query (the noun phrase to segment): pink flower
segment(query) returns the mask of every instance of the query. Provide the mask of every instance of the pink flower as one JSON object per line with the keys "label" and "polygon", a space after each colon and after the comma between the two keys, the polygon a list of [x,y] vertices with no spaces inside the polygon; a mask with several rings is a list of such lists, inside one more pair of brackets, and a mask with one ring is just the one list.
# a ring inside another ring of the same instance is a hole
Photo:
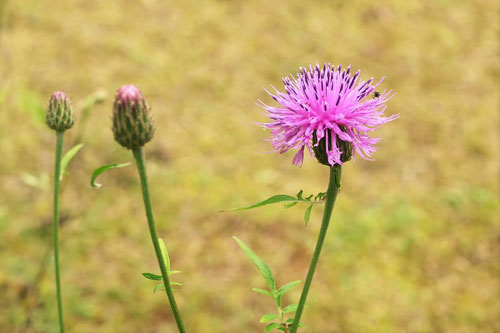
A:
{"label": "pink flower", "polygon": [[136,86],[129,84],[130,85],[125,85],[120,88],[117,92],[116,99],[122,101],[120,102],[126,103],[131,101],[134,102],[138,102],[142,100],[144,100],[144,98],[140,90]]}
{"label": "pink flower", "polygon": [[275,90],[276,94],[268,93],[282,106],[278,107],[270,106],[260,101],[262,107],[266,110],[271,122],[260,124],[264,127],[271,130],[271,141],[276,151],[283,153],[291,149],[299,149],[293,160],[293,165],[302,166],[305,146],[313,156],[313,149],[318,158],[318,145],[324,147],[325,159],[329,165],[342,164],[350,158],[351,152],[346,151],[346,147],[351,147],[353,157],[357,154],[368,160],[376,149],[374,145],[379,142],[380,138],[370,138],[368,133],[376,129],[381,125],[399,117],[399,115],[393,115],[389,117],[383,117],[386,107],[385,103],[395,95],[391,91],[375,92],[372,98],[367,98],[383,80],[372,86],[373,78],[366,81],[358,80],[360,71],[351,76],[350,71],[350,66],[345,70],[330,64],[326,64],[321,68],[318,63],[315,67],[310,66],[309,70],[301,67],[296,79],[293,75],[283,78],[285,93]]}

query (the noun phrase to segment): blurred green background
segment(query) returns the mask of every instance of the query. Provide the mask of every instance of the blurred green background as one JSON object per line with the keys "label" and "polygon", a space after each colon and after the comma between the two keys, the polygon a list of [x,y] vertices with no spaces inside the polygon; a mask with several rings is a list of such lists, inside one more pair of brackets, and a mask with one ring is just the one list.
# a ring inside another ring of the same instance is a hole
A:
{"label": "blurred green background", "polygon": [[[99,177],[104,186],[97,191],[88,185],[92,171],[103,164],[132,161],[131,153],[113,141],[110,118],[114,91],[124,83],[138,84],[153,108],[157,130],[154,139],[146,148],[153,203],[160,235],[165,238],[174,269],[183,270],[175,279],[184,285],[175,293],[189,332],[263,332],[260,315],[274,311],[273,301],[251,291],[251,287],[265,287],[262,279],[231,237],[236,234],[269,263],[279,284],[305,278],[320,224],[321,208],[313,209],[309,226],[304,227],[302,206],[284,210],[280,205],[242,213],[218,213],[223,209],[242,206],[276,194],[315,193],[326,190],[328,169],[307,157],[301,169],[290,164],[294,153],[270,154],[269,134],[253,123],[266,120],[255,103],[258,98],[272,104],[262,87],[281,86],[281,77],[312,63],[332,62],[362,69],[362,78],[387,76],[380,89],[393,89],[398,93],[389,103],[388,114],[401,113],[401,118],[384,126],[375,135],[382,138],[374,163],[360,159],[344,166],[342,188],[303,318],[308,332],[500,332],[499,273],[500,222],[499,217],[499,3],[493,0],[463,1],[298,1],[214,1],[141,0],[89,1],[0,0],[0,191],[0,332],[57,332],[57,322],[51,241],[51,188],[55,135],[43,122],[49,95],[59,89],[71,96],[79,120],[66,135],[65,150],[79,141],[86,145],[71,164],[62,189],[61,265],[66,324],[69,332],[176,332],[165,295],[153,292],[154,282],[142,278],[141,273],[158,271],[146,221],[135,167],[114,170]],[[96,95],[106,97],[87,114],[83,110]],[[297,303],[300,293],[299,287],[286,296],[285,303]]]}

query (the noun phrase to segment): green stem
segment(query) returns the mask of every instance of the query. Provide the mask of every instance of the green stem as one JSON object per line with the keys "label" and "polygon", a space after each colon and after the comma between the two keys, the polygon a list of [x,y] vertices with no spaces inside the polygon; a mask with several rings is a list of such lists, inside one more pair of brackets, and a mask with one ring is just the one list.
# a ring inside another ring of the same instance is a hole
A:
{"label": "green stem", "polygon": [[336,164],[332,167],[330,167],[330,175],[328,188],[326,196],[323,218],[316,246],[306,279],[304,285],[294,320],[291,329],[291,333],[296,333],[306,301],[308,293],[314,274],[319,257],[322,248],[329,224],[336,198],[340,187],[341,171],[341,166]]}
{"label": "green stem", "polygon": [[148,188],[145,165],[142,148],[133,149],[133,153],[137,166],[140,178],[143,197],[150,233],[160,268],[162,275],[166,293],[175,319],[180,333],[185,333],[185,331],[181,317],[171,287],[165,264],[163,260],[155,226]]}
{"label": "green stem", "polygon": [[55,158],[55,165],[54,188],[54,216],[53,229],[54,251],[55,268],[55,272],[57,295],[58,316],[59,322],[60,332],[64,333],[63,311],[62,306],[61,286],[60,279],[59,256],[59,239],[58,235],[59,231],[59,196],[61,164],[61,160],[62,150],[63,144],[64,132],[57,131],[57,138]]}

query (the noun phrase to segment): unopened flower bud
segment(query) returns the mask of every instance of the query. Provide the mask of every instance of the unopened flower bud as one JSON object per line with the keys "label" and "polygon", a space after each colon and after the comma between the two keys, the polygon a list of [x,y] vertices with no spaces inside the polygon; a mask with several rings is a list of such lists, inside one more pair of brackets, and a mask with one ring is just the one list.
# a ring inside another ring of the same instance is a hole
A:
{"label": "unopened flower bud", "polygon": [[154,126],[152,116],[149,108],[144,97],[139,89],[133,85],[125,85],[120,88],[117,93],[115,98],[113,112],[113,131],[115,140],[123,146],[133,150],[141,147],[152,139],[154,132]]}
{"label": "unopened flower bud", "polygon": [[[334,153],[334,150],[332,150],[332,131],[328,129],[328,134],[329,146],[327,150],[326,143],[326,137],[321,138],[318,143],[317,137],[315,133],[313,135],[313,142],[312,147],[316,157],[319,163],[329,166],[332,166],[331,157],[329,162],[329,159],[328,151]],[[343,164],[348,161],[352,158],[353,146],[352,142],[346,141],[341,140],[337,134],[336,136],[336,146],[339,150],[341,152],[340,156],[340,160]],[[345,127],[339,126],[344,132]]]}
{"label": "unopened flower bud", "polygon": [[57,91],[52,94],[50,98],[49,103],[47,110],[46,117],[46,122],[49,127],[54,130],[62,132],[72,127],[75,121],[75,117],[69,97],[63,92]]}

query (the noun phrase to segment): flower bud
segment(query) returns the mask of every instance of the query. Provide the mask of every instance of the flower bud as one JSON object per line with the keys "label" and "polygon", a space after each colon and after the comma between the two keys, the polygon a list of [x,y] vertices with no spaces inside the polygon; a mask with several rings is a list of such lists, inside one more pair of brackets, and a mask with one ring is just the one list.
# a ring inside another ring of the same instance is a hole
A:
{"label": "flower bud", "polygon": [[57,91],[52,94],[50,98],[49,103],[47,110],[46,117],[46,122],[49,127],[54,130],[62,132],[72,127],[75,121],[75,117],[69,97],[63,92]]}
{"label": "flower bud", "polygon": [[133,150],[141,147],[152,139],[154,132],[154,126],[152,116],[144,97],[139,89],[133,85],[125,85],[120,88],[117,93],[115,98],[113,112],[113,131],[115,140],[123,146]]}
{"label": "flower bud", "polygon": [[[352,158],[353,146],[352,142],[346,141],[341,140],[338,135],[336,135],[330,130],[328,130],[328,134],[327,136],[330,142],[329,143],[330,145],[328,150],[331,151],[332,149],[332,136],[335,135],[336,137],[336,147],[341,151],[340,160],[343,164],[348,161]],[[333,166],[329,161],[326,144],[326,137],[320,138],[319,144],[315,133],[313,133],[313,143],[312,147],[315,155],[319,163],[329,166]],[[342,131],[345,131],[345,126],[339,125]]]}

